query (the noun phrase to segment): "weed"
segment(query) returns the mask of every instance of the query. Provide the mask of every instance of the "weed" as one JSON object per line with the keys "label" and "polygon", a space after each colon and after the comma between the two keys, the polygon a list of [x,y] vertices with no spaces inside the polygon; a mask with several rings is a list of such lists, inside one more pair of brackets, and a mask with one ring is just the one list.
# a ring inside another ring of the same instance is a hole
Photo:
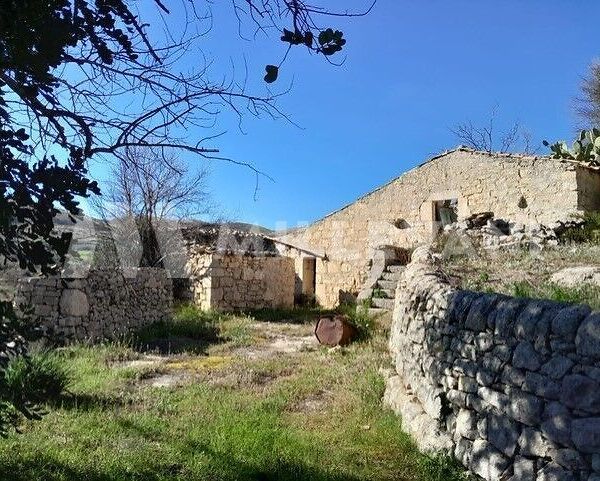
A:
{"label": "weed", "polygon": [[583,223],[580,227],[568,229],[560,235],[560,240],[565,243],[581,243],[600,244],[600,212],[587,212],[580,217],[583,219]]}
{"label": "weed", "polygon": [[16,402],[27,399],[37,403],[43,403],[57,400],[67,389],[71,382],[69,372],[64,361],[56,351],[39,351],[27,357],[20,357],[14,358],[8,363],[5,373],[5,384]]}
{"label": "weed", "polygon": [[165,339],[171,337],[181,337],[199,340],[211,340],[216,338],[218,333],[217,324],[221,316],[220,314],[210,311],[204,311],[192,304],[186,304],[177,307],[170,321],[164,321],[155,323],[140,330],[135,337],[137,341],[142,342],[158,339]]}
{"label": "weed", "polygon": [[337,311],[341,314],[348,316],[350,323],[358,330],[358,339],[363,340],[368,339],[372,336],[372,332],[375,326],[374,318],[369,313],[369,308],[367,303],[361,303],[359,304],[343,304],[338,307]]}
{"label": "weed", "polygon": [[378,288],[374,288],[372,294],[372,298],[386,298],[388,297],[385,292],[382,288],[376,287]]}

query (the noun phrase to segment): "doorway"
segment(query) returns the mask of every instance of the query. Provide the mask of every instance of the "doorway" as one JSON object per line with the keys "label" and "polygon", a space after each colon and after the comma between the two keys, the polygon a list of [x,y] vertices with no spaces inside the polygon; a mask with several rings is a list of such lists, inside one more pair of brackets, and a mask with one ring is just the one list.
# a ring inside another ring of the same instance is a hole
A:
{"label": "doorway", "polygon": [[312,257],[303,257],[302,282],[302,295],[309,297],[314,297],[316,290],[316,258]]}

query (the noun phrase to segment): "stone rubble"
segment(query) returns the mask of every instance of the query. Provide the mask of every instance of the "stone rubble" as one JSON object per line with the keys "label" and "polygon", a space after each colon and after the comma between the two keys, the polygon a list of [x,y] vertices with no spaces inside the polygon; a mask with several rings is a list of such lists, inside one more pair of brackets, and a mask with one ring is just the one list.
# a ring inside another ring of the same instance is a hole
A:
{"label": "stone rubble", "polygon": [[526,225],[495,218],[491,212],[477,213],[462,221],[444,226],[445,237],[468,238],[473,246],[491,250],[515,248],[540,250],[546,247],[551,247],[559,244],[559,236],[569,229],[575,229],[581,226],[584,220],[573,218],[562,221],[558,221],[545,225],[533,223]]}

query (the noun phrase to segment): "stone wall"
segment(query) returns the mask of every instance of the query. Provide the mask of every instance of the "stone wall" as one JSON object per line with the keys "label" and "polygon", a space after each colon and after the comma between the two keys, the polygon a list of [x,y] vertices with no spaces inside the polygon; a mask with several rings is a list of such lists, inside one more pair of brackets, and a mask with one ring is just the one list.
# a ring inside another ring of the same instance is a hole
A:
{"label": "stone wall", "polygon": [[600,176],[595,172],[565,161],[544,158],[486,154],[463,149],[458,149],[433,159],[306,228],[282,236],[281,240],[308,250],[321,253],[326,259],[318,259],[316,294],[317,300],[326,307],[332,307],[349,293],[357,293],[367,280],[371,260],[376,249],[389,245],[408,248],[430,242],[438,227],[435,221],[434,201],[457,199],[459,220],[476,213],[492,211],[496,217],[522,224],[548,224],[565,218],[583,209],[594,207],[593,199],[600,199]]}
{"label": "stone wall", "polygon": [[63,340],[87,340],[114,339],[128,332],[156,322],[169,319],[172,300],[172,284],[165,271],[157,269],[141,268],[134,271],[135,277],[125,277],[122,272],[115,270],[90,270],[86,278],[76,279],[52,277],[48,278],[26,278],[18,281],[15,305],[24,305],[32,309],[32,313],[53,336]]}
{"label": "stone wall", "polygon": [[423,449],[451,451],[470,470],[487,480],[536,481],[600,481],[600,312],[592,313],[587,306],[561,304],[544,300],[518,299],[500,295],[462,291],[452,288],[426,248],[418,248],[398,285],[390,345],[395,364],[395,373],[388,380],[384,402],[402,415],[404,428],[410,431]]}
{"label": "stone wall", "polygon": [[274,256],[257,256],[237,254],[207,253],[191,253],[187,268],[190,278],[191,299],[204,310],[213,309],[226,311],[267,308],[284,308],[293,307],[295,283],[294,260],[288,257]]}

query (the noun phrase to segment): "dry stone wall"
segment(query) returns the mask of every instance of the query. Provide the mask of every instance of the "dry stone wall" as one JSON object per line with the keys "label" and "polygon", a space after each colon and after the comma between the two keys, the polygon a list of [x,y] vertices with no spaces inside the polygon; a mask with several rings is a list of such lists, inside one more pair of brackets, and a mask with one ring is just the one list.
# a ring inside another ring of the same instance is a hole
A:
{"label": "dry stone wall", "polygon": [[492,211],[496,218],[503,218],[519,224],[550,224],[558,220],[562,220],[579,211],[596,208],[600,197],[600,173],[569,162],[545,158],[504,155],[490,155],[465,149],[458,149],[433,159],[306,228],[282,236],[281,240],[321,254],[326,257],[317,262],[316,299],[324,306],[331,307],[340,302],[340,296],[359,291],[367,279],[374,252],[383,246],[410,248],[430,242],[436,228],[433,202],[457,198],[459,220],[476,213]]}
{"label": "dry stone wall", "polygon": [[169,319],[172,300],[172,284],[165,271],[157,269],[141,268],[131,272],[132,277],[126,277],[118,270],[90,270],[86,278],[26,278],[18,281],[15,305],[22,305],[31,310],[32,315],[40,320],[42,325],[55,337],[62,340],[88,340],[113,339],[152,323]]}
{"label": "dry stone wall", "polygon": [[451,287],[444,275],[436,266],[428,249],[418,247],[398,286],[389,348],[395,361],[395,373],[388,380],[384,401],[401,415],[405,428],[412,433],[423,449],[450,451],[470,470],[488,481],[600,481],[600,312],[591,312],[588,306],[563,304],[543,300],[519,299],[501,295],[463,291]]}
{"label": "dry stone wall", "polygon": [[207,253],[191,253],[187,268],[190,279],[191,299],[204,310],[212,309],[227,311],[249,309],[294,307],[295,277],[294,260],[288,257],[276,256],[258,256],[239,254]]}

